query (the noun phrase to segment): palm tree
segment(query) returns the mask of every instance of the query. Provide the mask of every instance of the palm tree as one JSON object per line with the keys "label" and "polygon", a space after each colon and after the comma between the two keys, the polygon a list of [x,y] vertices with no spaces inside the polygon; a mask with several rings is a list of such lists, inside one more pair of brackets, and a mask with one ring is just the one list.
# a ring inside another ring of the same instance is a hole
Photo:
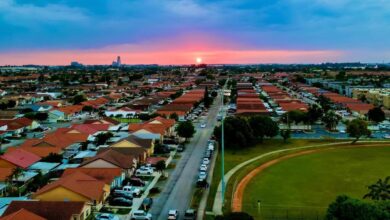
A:
{"label": "palm tree", "polygon": [[369,198],[373,200],[389,200],[390,198],[390,186],[389,182],[390,180],[390,176],[389,176],[384,179],[386,180],[379,179],[375,184],[368,186],[369,191],[370,190],[363,198]]}
{"label": "palm tree", "polygon": [[[11,188],[12,189],[14,185],[13,182],[13,180],[19,181],[17,180],[23,175],[23,171],[25,170],[21,169],[23,168],[17,167],[15,168],[14,168],[11,174],[7,177],[7,181]],[[18,192],[18,194],[20,194],[19,189],[19,187],[16,187]]]}

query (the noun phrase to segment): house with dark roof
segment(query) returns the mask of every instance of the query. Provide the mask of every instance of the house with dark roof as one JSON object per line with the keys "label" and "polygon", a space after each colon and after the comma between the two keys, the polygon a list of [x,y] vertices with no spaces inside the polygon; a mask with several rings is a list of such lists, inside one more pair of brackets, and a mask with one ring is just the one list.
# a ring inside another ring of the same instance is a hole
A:
{"label": "house with dark roof", "polygon": [[3,214],[0,220],[16,219],[25,220],[39,220],[43,219],[50,220],[85,220],[90,216],[91,212],[91,206],[84,202],[62,201],[33,201],[12,201]]}
{"label": "house with dark roof", "polygon": [[137,166],[137,159],[134,157],[130,155],[126,155],[114,150],[110,149],[100,153],[93,157],[88,159],[82,163],[81,162],[80,167],[87,168],[119,168],[125,171],[126,176],[130,176],[132,175],[134,170]]}

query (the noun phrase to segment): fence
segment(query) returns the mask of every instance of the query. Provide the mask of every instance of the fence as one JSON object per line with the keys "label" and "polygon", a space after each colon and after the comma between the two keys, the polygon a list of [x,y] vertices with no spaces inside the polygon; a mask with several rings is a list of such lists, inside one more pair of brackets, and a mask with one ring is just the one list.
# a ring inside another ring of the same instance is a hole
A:
{"label": "fence", "polygon": [[247,204],[242,207],[243,211],[247,212],[257,220],[321,220],[325,218],[327,207],[323,207],[293,206],[281,206],[261,204],[260,207],[256,204],[250,205]]}

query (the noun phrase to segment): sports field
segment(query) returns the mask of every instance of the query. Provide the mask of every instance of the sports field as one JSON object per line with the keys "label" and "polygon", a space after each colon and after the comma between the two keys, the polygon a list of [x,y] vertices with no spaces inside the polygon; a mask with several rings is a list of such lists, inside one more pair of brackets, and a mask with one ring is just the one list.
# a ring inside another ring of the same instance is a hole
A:
{"label": "sports field", "polygon": [[[295,157],[281,161],[265,169],[253,178],[248,184],[244,191],[242,210],[249,213],[257,219],[294,219],[298,218],[309,219],[322,219],[328,205],[335,199],[337,195],[344,194],[361,199],[367,191],[367,186],[375,182],[380,178],[390,175],[390,147],[360,147],[358,148],[340,148],[327,150]],[[258,207],[258,200],[260,200],[260,211]]]}

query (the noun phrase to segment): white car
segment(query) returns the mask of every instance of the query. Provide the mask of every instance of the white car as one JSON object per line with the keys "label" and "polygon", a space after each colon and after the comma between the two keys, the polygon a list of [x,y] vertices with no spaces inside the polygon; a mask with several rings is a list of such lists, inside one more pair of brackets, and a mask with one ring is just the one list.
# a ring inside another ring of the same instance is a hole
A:
{"label": "white car", "polygon": [[201,165],[199,170],[202,171],[207,171],[207,165],[203,164]]}
{"label": "white car", "polygon": [[205,122],[204,124],[203,122],[200,126],[201,128],[205,128],[206,126]]}
{"label": "white car", "polygon": [[202,164],[208,165],[210,162],[211,161],[207,158],[203,158],[203,160]]}
{"label": "white car", "polygon": [[210,143],[208,146],[208,150],[214,151],[214,144]]}
{"label": "white car", "polygon": [[115,190],[115,192],[122,193],[126,193],[132,196],[139,196],[141,195],[141,191],[140,189],[133,186],[124,186],[123,188],[119,190]]}
{"label": "white car", "polygon": [[96,216],[96,220],[119,220],[119,217],[115,215],[107,213],[101,213],[103,214],[99,214]]}
{"label": "white car", "polygon": [[137,210],[133,212],[130,219],[133,220],[152,220],[152,215],[142,210]]}
{"label": "white car", "polygon": [[168,214],[168,218],[166,219],[170,220],[174,220],[178,219],[179,215],[179,214],[178,210],[169,210]]}
{"label": "white car", "polygon": [[140,167],[140,168],[136,170],[136,176],[147,175],[152,175],[154,171],[152,167],[147,167],[144,166]]}
{"label": "white car", "polygon": [[207,178],[207,173],[203,171],[201,171],[198,176],[199,181],[200,180],[203,180]]}

